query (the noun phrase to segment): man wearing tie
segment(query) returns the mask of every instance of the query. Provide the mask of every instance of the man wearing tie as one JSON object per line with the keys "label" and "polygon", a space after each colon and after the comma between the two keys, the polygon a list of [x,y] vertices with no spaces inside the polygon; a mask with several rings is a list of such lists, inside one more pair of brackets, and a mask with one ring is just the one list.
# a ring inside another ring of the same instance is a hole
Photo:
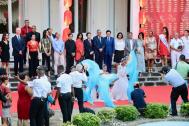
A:
{"label": "man wearing tie", "polygon": [[132,50],[136,50],[137,48],[137,41],[133,39],[133,33],[132,32],[128,32],[128,36],[126,40],[125,41],[125,54],[127,57]]}
{"label": "man wearing tie", "polygon": [[103,59],[103,55],[104,43],[104,39],[101,35],[101,30],[97,30],[97,37],[96,35],[93,39],[93,44],[95,56],[95,62],[99,65],[100,69],[102,69]]}
{"label": "man wearing tie", "polygon": [[87,59],[93,60],[93,55],[94,57],[93,53],[94,55],[93,46],[93,40],[91,38],[91,33],[90,32],[86,33],[86,35],[87,39],[85,40],[84,41],[84,46],[85,52],[84,50],[85,53],[84,55],[86,60]]}
{"label": "man wearing tie", "polygon": [[23,72],[23,53],[25,49],[25,43],[23,37],[20,36],[21,32],[21,29],[20,28],[16,28],[16,34],[13,38],[12,36],[12,46],[13,50],[14,62],[14,71],[16,76],[18,73],[18,64],[19,66],[19,72]]}
{"label": "man wearing tie", "polygon": [[114,53],[115,47],[114,39],[115,38],[111,37],[111,32],[112,31],[108,30],[106,32],[105,44],[104,53],[104,63],[105,63],[107,67],[107,71],[110,73],[111,73],[112,63],[112,57]]}

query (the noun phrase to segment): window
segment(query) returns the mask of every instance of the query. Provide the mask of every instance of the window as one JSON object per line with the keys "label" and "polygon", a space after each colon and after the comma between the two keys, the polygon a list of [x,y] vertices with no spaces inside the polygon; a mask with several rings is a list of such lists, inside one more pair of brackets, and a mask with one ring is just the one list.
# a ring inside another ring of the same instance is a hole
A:
{"label": "window", "polygon": [[[0,3],[0,34],[4,33],[4,32],[8,33],[9,32],[8,29],[8,19],[9,21],[8,16],[8,0],[1,0]],[[18,28],[19,19],[18,21],[19,13],[19,0],[11,0],[12,2],[12,28],[14,33],[16,28],[17,26]]]}

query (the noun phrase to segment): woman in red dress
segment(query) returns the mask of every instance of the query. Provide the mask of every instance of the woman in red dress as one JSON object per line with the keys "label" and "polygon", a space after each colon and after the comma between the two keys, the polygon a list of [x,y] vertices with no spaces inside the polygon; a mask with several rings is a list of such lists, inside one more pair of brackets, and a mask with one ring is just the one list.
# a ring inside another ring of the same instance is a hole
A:
{"label": "woman in red dress", "polygon": [[165,65],[167,65],[167,58],[169,54],[169,35],[168,28],[167,27],[163,27],[163,34],[160,34],[159,36],[158,47],[158,51],[161,58],[162,63],[163,67]]}
{"label": "woman in red dress", "polygon": [[29,77],[27,72],[22,72],[24,73],[20,73],[18,78],[20,81],[19,85],[18,86],[18,96],[19,96],[17,104],[18,121],[18,126],[29,126],[28,120],[29,118],[29,112],[30,108],[31,98],[32,93],[24,82],[25,82],[29,81]]}
{"label": "woman in red dress", "polygon": [[83,59],[84,55],[84,47],[83,38],[83,34],[82,33],[78,33],[76,41],[76,54],[75,59],[77,63],[81,61]]}

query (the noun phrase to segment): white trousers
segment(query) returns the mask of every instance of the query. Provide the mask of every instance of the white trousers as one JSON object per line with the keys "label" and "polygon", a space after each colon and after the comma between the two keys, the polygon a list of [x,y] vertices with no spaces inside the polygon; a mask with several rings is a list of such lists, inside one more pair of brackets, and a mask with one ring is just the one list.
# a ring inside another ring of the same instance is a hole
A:
{"label": "white trousers", "polygon": [[59,65],[63,65],[65,68],[65,59],[64,54],[60,55],[59,53],[55,52],[54,53],[54,67],[55,75],[57,75],[57,68]]}
{"label": "white trousers", "polygon": [[173,51],[171,51],[171,58],[172,68],[175,68],[176,64],[179,60],[179,58],[181,54],[181,52]]}

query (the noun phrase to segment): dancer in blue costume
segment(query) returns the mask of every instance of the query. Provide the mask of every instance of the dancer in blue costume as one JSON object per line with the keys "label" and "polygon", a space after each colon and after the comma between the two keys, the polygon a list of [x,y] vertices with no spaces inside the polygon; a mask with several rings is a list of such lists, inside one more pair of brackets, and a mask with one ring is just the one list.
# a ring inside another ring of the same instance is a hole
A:
{"label": "dancer in blue costume", "polygon": [[128,99],[130,102],[131,98],[131,93],[134,89],[134,84],[138,81],[138,77],[137,64],[137,58],[135,52],[136,51],[131,51],[129,55],[129,59],[127,60],[129,60],[127,65],[126,66],[126,72],[129,76],[129,83],[127,92],[128,96]]}
{"label": "dancer in blue costume", "polygon": [[90,60],[86,59],[88,60],[83,60],[81,63],[85,68],[88,72],[89,76],[88,75],[88,80],[86,84],[87,87],[85,91],[84,92],[84,101],[87,101],[91,103],[92,104],[93,104],[93,100],[91,96],[91,92],[93,88],[97,85],[98,81],[99,81],[100,69],[97,63],[91,60]]}
{"label": "dancer in blue costume", "polygon": [[99,79],[98,87],[99,97],[104,101],[105,105],[105,106],[110,107],[115,107],[115,106],[111,98],[109,88],[110,90],[110,84],[117,79],[118,79],[117,75],[115,74],[111,74],[107,72],[107,68],[104,64],[103,68],[103,72],[100,74]]}

